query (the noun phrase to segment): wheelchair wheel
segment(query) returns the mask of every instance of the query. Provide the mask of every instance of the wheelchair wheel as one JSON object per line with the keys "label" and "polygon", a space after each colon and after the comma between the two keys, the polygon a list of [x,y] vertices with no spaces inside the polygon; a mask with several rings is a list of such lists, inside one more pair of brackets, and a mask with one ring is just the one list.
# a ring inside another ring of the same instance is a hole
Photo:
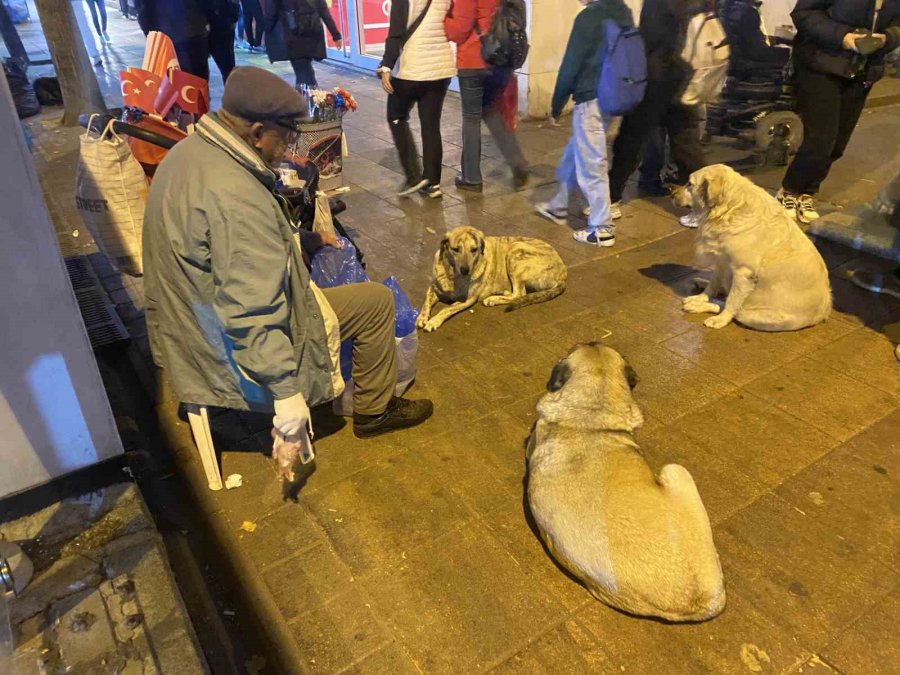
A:
{"label": "wheelchair wheel", "polygon": [[779,110],[763,114],[754,121],[754,138],[756,150],[765,151],[772,140],[776,129],[780,125],[784,125],[789,129],[788,138],[790,147],[789,154],[795,154],[803,141],[803,125],[798,115],[788,110]]}

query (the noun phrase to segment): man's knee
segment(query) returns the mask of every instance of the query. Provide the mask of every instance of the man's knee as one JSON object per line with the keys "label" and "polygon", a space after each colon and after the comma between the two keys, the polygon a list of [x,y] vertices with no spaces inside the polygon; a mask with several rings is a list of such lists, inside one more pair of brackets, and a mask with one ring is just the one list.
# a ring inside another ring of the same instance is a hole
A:
{"label": "man's knee", "polygon": [[361,292],[365,294],[365,304],[370,308],[373,315],[379,317],[387,316],[394,317],[394,299],[392,291],[384,284],[372,282],[367,282],[361,285]]}

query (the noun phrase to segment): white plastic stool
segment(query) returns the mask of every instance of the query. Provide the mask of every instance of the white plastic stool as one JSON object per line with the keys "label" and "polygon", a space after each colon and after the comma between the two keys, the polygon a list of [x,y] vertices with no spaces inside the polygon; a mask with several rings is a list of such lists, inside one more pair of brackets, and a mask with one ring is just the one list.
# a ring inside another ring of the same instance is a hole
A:
{"label": "white plastic stool", "polygon": [[208,482],[209,489],[215,491],[223,489],[223,485],[221,472],[216,455],[212,439],[207,407],[187,403],[185,406],[194,439],[198,449]]}

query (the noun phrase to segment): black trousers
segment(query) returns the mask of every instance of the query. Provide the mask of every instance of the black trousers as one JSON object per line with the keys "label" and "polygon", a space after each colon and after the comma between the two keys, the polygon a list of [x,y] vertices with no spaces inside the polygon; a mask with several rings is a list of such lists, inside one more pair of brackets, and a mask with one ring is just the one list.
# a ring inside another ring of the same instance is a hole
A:
{"label": "black trousers", "polygon": [[262,41],[265,29],[265,19],[263,10],[259,0],[240,0],[242,11],[244,29],[249,45],[255,47],[259,47]]}
{"label": "black trousers", "polygon": [[235,66],[234,38],[235,32],[235,23],[217,22],[210,23],[208,39],[208,50],[221,74],[223,83],[227,81],[228,77]]}
{"label": "black trousers", "polygon": [[[395,78],[392,81],[394,93],[389,95],[387,103],[387,118],[407,180],[413,182],[424,179],[435,185],[440,183],[443,154],[441,131],[441,119],[443,106],[450,80],[446,79],[433,81],[414,81]],[[417,105],[421,128],[423,156],[423,170],[419,169],[417,150],[408,122],[413,105]]]}
{"label": "black trousers", "polygon": [[649,81],[643,101],[630,113],[623,117],[619,133],[614,142],[612,163],[609,173],[611,202],[621,201],[626,182],[640,165],[644,149],[656,127],[663,126],[668,134],[670,153],[677,170],[676,182],[686,184],[690,174],[704,166],[705,162],[703,148],[699,140],[697,111],[673,101],[679,87],[679,82],[661,81]]}
{"label": "black trousers", "polygon": [[199,35],[174,44],[177,57],[181,69],[191,74],[202,78],[208,81],[209,77],[209,66],[208,61],[210,54],[209,35]]}
{"label": "black trousers", "polygon": [[307,85],[313,88],[318,87],[315,71],[313,65],[313,59],[309,58],[295,58],[290,60],[295,76],[295,84],[298,88],[301,85]]}
{"label": "black trousers", "polygon": [[797,71],[795,88],[797,112],[801,118],[804,128],[804,139],[782,182],[783,190],[793,194],[816,194],[828,174],[833,163],[842,156],[863,109],[870,88],[865,86],[864,82],[815,72],[802,67]]}

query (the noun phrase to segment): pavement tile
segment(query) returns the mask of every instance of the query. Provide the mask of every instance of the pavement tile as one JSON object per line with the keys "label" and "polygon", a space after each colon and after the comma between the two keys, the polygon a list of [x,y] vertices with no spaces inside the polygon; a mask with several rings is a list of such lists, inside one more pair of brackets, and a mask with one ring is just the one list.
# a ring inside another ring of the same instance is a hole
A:
{"label": "pavement tile", "polygon": [[[490,534],[482,525],[472,523],[451,531],[421,548],[408,552],[398,567],[374,570],[361,579],[392,634],[397,638],[422,672],[480,672],[565,617],[564,609],[525,573],[517,562]],[[497,592],[498,583],[502,584],[502,592]]]}
{"label": "pavement tile", "polygon": [[900,321],[900,300],[881,294],[875,294],[860,288],[848,281],[832,276],[831,281],[834,304],[833,316],[857,326],[866,326],[880,332],[888,324]]}
{"label": "pavement tile", "polygon": [[842,630],[896,586],[900,578],[872,556],[842,539],[829,527],[806,515],[806,509],[799,509],[775,495],[766,495],[715,528],[714,533],[727,584],[749,599],[771,622],[798,638],[803,645],[814,652],[824,646],[835,633]]}
{"label": "pavement tile", "polygon": [[766,486],[759,480],[747,474],[743,463],[732,461],[732,456],[711,451],[683,432],[688,419],[683,419],[667,425],[652,422],[639,429],[636,435],[642,454],[656,474],[667,464],[680,464],[690,472],[697,486],[712,525],[718,524],[755,500],[766,491]]}
{"label": "pavement tile", "polygon": [[746,387],[748,391],[840,440],[845,440],[877,421],[900,405],[900,400],[875,388],[840,373],[816,360],[804,357],[751,383]]}
{"label": "pavement tile", "polygon": [[316,610],[345,592],[352,590],[353,578],[349,570],[327,544],[320,543],[269,568],[263,573],[263,577],[285,620],[289,621],[300,614]]}
{"label": "pavement tile", "polygon": [[546,673],[604,673],[621,672],[601,644],[576,620],[569,620],[559,627],[552,630],[509,659],[490,671],[493,674],[526,674],[542,675]]}
{"label": "pavement tile", "polygon": [[243,533],[239,542],[261,570],[265,570],[283,560],[324,542],[324,532],[308,510],[302,505],[289,502],[256,523],[257,527],[254,533]]}
{"label": "pavement tile", "polygon": [[635,617],[622,613],[596,601],[574,615],[610,656],[613,665],[604,672],[622,672],[652,675],[658,673],[779,673],[808,657],[810,652],[792,635],[759,611],[752,599],[734,590],[726,576],[727,604],[724,612],[712,620],[697,624],[675,624]]}
{"label": "pavement tile", "polygon": [[428,543],[471,518],[471,514],[459,499],[438,476],[433,475],[430,464],[415,450],[387,459],[307,497],[308,505],[342,559],[356,573],[400,563],[405,552]]}
{"label": "pavement tile", "polygon": [[895,396],[900,398],[900,363],[891,358],[895,345],[881,334],[864,328],[845,336],[811,354],[812,358],[827,365],[831,368]]}
{"label": "pavement tile", "polygon": [[824,455],[838,444],[836,439],[793,416],[746,392],[736,392],[713,403],[707,407],[686,416],[677,422],[677,428],[706,449],[708,455],[724,460],[757,483],[772,488]]}
{"label": "pavement tile", "polygon": [[338,671],[344,673],[358,673],[362,675],[421,675],[412,660],[397,643],[390,643],[361,659],[345,670]]}
{"label": "pavement tile", "polygon": [[301,652],[308,655],[307,662],[299,665],[305,673],[332,673],[348,668],[384,645],[390,639],[374,616],[369,600],[358,588],[338,596],[329,602],[297,616],[289,625]]}
{"label": "pavement tile", "polygon": [[857,549],[868,552],[896,572],[900,572],[900,442],[900,415],[896,412],[844,444],[788,480],[776,490],[781,497],[807,514],[808,518],[828,528]]}
{"label": "pavement tile", "polygon": [[846,673],[887,673],[894,672],[900,662],[900,645],[896,638],[898,625],[900,625],[900,591],[896,590],[867,611],[858,621],[822,650],[822,654],[828,663]]}
{"label": "pavement tile", "polygon": [[656,343],[660,343],[690,331],[695,326],[702,322],[702,318],[695,315],[687,315],[683,312],[680,300],[656,288],[649,288],[623,298],[611,315],[612,320],[645,335],[649,339]]}

